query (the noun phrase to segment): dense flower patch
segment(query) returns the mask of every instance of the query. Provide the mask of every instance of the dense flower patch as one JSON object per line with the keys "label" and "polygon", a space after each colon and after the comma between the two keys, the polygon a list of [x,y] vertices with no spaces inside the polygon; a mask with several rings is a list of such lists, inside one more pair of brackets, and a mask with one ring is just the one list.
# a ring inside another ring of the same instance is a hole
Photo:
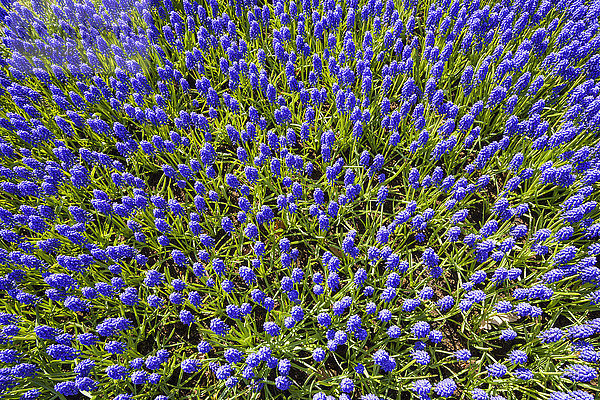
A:
{"label": "dense flower patch", "polygon": [[600,296],[598,187],[600,180],[600,1],[566,0],[489,1],[469,0],[277,0],[267,4],[255,1],[123,0],[45,2],[1,0],[3,27],[0,64],[0,397],[19,399],[78,399],[291,398],[321,400],[429,398],[591,400],[598,391]]}

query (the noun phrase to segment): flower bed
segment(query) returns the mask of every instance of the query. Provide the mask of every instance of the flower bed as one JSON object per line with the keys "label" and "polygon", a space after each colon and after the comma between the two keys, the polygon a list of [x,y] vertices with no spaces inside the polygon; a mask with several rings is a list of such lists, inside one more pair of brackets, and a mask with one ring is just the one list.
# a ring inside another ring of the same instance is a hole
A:
{"label": "flower bed", "polygon": [[311,0],[262,2],[169,0],[58,2],[5,0],[0,8],[3,25],[0,73],[0,396],[17,399],[260,399],[367,400],[412,398],[591,400],[598,391],[600,300],[598,185],[600,178],[600,0],[478,1]]}

